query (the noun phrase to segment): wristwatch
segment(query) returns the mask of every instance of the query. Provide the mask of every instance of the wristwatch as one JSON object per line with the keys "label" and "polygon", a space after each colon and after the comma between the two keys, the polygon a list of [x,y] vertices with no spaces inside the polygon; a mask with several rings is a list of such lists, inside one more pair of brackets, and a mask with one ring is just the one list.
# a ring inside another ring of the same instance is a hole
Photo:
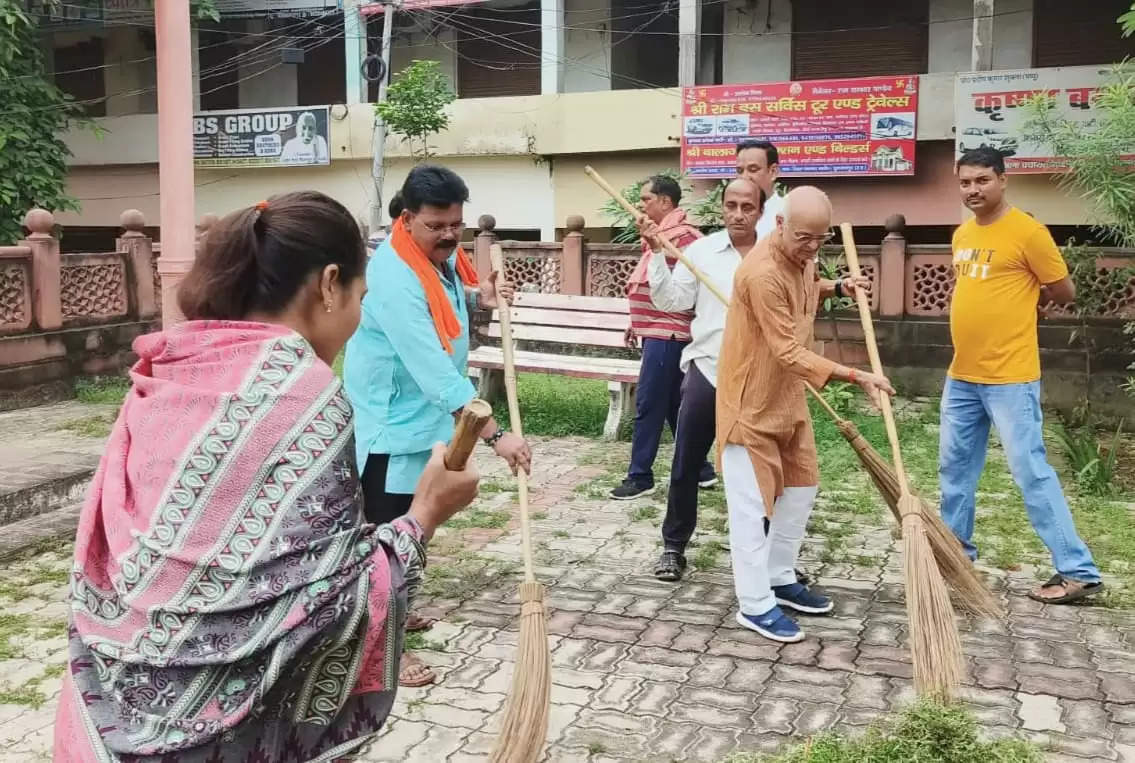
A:
{"label": "wristwatch", "polygon": [[498,426],[498,429],[490,436],[482,438],[484,443],[491,448],[495,446],[504,435],[505,431],[503,428]]}

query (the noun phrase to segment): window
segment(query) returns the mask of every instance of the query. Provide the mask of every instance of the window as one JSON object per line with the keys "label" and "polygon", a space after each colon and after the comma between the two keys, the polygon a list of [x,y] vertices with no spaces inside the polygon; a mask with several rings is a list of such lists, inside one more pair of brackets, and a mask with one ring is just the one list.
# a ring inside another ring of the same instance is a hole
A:
{"label": "window", "polygon": [[927,0],[844,0],[838,3],[827,0],[794,0],[792,15],[793,38],[792,53],[792,78],[798,80],[926,73],[928,65],[929,13]]}
{"label": "window", "polygon": [[[638,0],[612,0],[611,69],[611,89],[638,89],[652,87],[675,87],[678,83],[678,1],[660,2],[657,8],[650,8]],[[703,37],[702,45],[707,44],[707,38]]]}
{"label": "window", "polygon": [[1131,0],[1097,0],[1075,3],[1064,0],[1036,0],[1034,8],[1034,39],[1033,60],[1036,67],[1046,67],[1118,63],[1128,56],[1135,55],[1135,38],[1122,38],[1120,26],[1115,22],[1119,16],[1131,8]]}
{"label": "window", "polygon": [[59,72],[54,78],[57,86],[81,104],[88,116],[101,117],[106,115],[106,94],[104,74],[104,50],[102,38],[96,36],[68,45],[56,47],[54,51],[54,71]]}

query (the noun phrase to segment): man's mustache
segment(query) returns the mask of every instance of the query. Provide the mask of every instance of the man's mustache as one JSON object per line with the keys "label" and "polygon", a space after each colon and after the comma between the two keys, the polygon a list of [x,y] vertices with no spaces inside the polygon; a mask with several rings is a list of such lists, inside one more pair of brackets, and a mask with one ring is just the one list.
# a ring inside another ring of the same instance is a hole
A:
{"label": "man's mustache", "polygon": [[442,248],[450,249],[455,248],[457,243],[455,239],[447,238],[439,241],[438,246]]}

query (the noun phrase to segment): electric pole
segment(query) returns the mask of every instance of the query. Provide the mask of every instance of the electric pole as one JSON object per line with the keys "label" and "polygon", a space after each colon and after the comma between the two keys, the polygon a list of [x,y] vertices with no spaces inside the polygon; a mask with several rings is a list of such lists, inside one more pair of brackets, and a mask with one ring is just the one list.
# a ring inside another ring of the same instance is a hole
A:
{"label": "electric pole", "polygon": [[[371,237],[375,238],[382,226],[383,208],[384,154],[386,135],[386,125],[376,108],[373,134],[372,151],[373,156],[372,175],[375,188],[374,198],[370,211],[370,223]],[[382,75],[379,81],[377,103],[385,102],[390,74],[392,32],[396,7],[396,0],[383,0],[384,12],[381,53],[382,63]]]}

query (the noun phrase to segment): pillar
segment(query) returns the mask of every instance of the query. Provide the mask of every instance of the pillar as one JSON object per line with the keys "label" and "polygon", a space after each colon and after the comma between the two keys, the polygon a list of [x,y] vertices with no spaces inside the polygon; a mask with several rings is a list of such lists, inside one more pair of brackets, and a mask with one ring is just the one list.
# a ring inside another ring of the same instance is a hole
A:
{"label": "pillar", "polygon": [[582,295],[586,293],[586,272],[584,252],[584,242],[583,230],[585,226],[585,219],[579,215],[570,215],[566,221],[566,232],[562,243],[561,258],[561,284],[560,293],[571,295]]}
{"label": "pillar", "polygon": [[993,36],[994,6],[995,0],[973,0],[973,27],[971,61],[971,71],[987,71],[992,69],[993,55]]}
{"label": "pillar", "polygon": [[36,327],[42,332],[62,328],[61,295],[61,258],[59,242],[54,235],[55,220],[51,212],[39,208],[29,211],[25,218],[24,225],[29,231],[28,238],[21,243],[31,249],[31,288],[32,318]]}
{"label": "pillar", "polygon": [[344,14],[346,97],[348,105],[366,103],[368,99],[368,82],[362,75],[361,66],[367,54],[366,36],[367,24],[359,10],[359,0],[347,0],[343,4]]}
{"label": "pillar", "polygon": [[560,94],[564,88],[565,28],[564,0],[541,0],[540,6],[541,14],[541,94]]}
{"label": "pillar", "polygon": [[691,87],[696,84],[698,63],[698,44],[700,33],[701,9],[701,0],[679,0],[679,40],[678,85],[684,87]]}
{"label": "pillar", "polygon": [[140,320],[147,320],[157,317],[159,313],[159,302],[154,286],[154,268],[152,258],[152,239],[144,234],[145,219],[141,211],[134,209],[123,211],[119,221],[124,232],[116,241],[116,250],[127,253],[129,272],[128,293],[133,314]]}
{"label": "pillar", "polygon": [[159,180],[162,252],[158,264],[162,287],[162,327],[168,327],[183,318],[177,305],[176,289],[193,263],[195,242],[193,149],[191,124],[193,113],[192,64],[189,0],[163,0],[155,5],[155,18],[158,90]]}
{"label": "pillar", "polygon": [[906,223],[904,215],[896,214],[888,217],[885,222],[886,235],[882,242],[880,253],[880,271],[876,287],[878,291],[878,310],[880,317],[901,317],[905,310],[905,263],[906,257],[904,232]]}
{"label": "pillar", "polygon": [[492,215],[485,214],[480,216],[478,220],[478,231],[474,240],[474,265],[479,278],[486,279],[492,271],[490,248],[497,240],[495,232],[496,221]]}

